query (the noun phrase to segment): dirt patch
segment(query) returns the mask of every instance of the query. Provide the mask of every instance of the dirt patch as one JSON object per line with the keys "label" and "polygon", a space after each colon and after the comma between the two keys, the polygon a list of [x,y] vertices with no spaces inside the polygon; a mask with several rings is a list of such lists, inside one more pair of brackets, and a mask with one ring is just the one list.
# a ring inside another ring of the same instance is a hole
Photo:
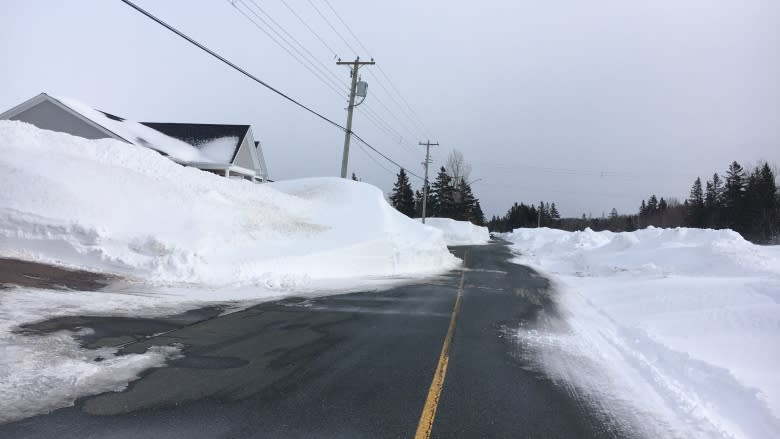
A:
{"label": "dirt patch", "polygon": [[16,285],[26,287],[57,289],[70,289],[88,291],[98,291],[116,279],[112,276],[80,270],[72,270],[45,264],[14,259],[0,258],[0,286]]}

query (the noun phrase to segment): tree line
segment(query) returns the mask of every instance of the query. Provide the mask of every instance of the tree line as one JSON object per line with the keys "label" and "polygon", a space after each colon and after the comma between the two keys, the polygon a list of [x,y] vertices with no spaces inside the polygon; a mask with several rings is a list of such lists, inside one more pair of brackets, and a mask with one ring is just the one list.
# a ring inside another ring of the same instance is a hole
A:
{"label": "tree line", "polygon": [[[474,194],[468,181],[469,169],[461,154],[456,150],[449,155],[446,166],[442,166],[433,182],[429,185],[426,206],[426,217],[433,217],[448,218],[464,221],[469,221],[478,225],[484,225],[485,219],[479,200]],[[401,169],[397,175],[397,179],[389,197],[390,203],[400,212],[412,218],[418,218],[422,216],[424,191],[422,187],[414,192],[405,169]]]}
{"label": "tree line", "polygon": [[780,198],[774,172],[767,162],[761,163],[750,172],[735,161],[729,165],[724,177],[716,173],[703,182],[699,176],[694,180],[689,196],[681,204],[676,198],[666,198],[653,195],[640,203],[638,214],[620,215],[614,207],[608,216],[593,218],[583,214],[581,218],[555,218],[551,211],[556,210],[554,204],[541,203],[537,206],[514,203],[503,217],[494,216],[487,224],[491,231],[504,232],[520,227],[534,227],[538,225],[572,231],[590,228],[594,230],[631,231],[650,226],[661,227],[687,227],[721,229],[727,228],[737,231],[746,239],[756,243],[780,242]]}

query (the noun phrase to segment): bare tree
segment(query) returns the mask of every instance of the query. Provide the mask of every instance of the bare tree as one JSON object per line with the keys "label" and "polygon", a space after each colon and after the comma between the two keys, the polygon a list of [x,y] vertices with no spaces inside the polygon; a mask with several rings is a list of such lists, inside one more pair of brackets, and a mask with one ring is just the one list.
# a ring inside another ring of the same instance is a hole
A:
{"label": "bare tree", "polygon": [[453,149],[450,153],[445,164],[445,168],[447,173],[452,179],[454,185],[460,184],[461,180],[468,183],[471,170],[471,165],[466,162],[462,153],[458,149]]}

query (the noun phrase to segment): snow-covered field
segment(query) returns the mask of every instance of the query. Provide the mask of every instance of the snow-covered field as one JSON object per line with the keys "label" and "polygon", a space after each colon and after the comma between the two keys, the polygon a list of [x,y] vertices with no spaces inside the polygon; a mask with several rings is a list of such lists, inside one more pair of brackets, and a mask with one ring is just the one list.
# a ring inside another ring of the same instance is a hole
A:
{"label": "snow-covered field", "polygon": [[665,229],[652,228],[629,233],[594,232],[590,230],[575,233],[544,229],[519,229],[504,235],[518,255],[516,262],[528,265],[551,277],[557,289],[562,321],[551,315],[543,328],[518,328],[519,340],[532,354],[530,359],[556,380],[592,400],[598,409],[617,415],[630,429],[640,425],[648,437],[780,438],[780,247],[755,246],[731,230]]}
{"label": "snow-covered field", "polygon": [[426,225],[439,229],[444,233],[444,238],[448,245],[454,246],[463,245],[476,245],[487,244],[490,240],[489,232],[487,227],[479,226],[467,221],[458,221],[447,218],[426,218]]}
{"label": "snow-covered field", "polygon": [[139,355],[116,355],[116,349],[83,350],[68,331],[38,336],[14,334],[17,325],[67,315],[156,316],[217,303],[241,306],[283,296],[342,292],[442,273],[461,263],[448,251],[443,233],[400,214],[387,204],[380,190],[370,185],[336,178],[320,178],[259,185],[229,179],[179,165],[149,149],[112,140],[91,140],[38,129],[22,122],[0,120],[0,255],[118,275],[129,280],[100,292],[54,291],[17,287],[0,290],[0,423],[68,405],[80,396],[122,389],[146,368],[159,366],[178,353],[177,347],[160,347]]}

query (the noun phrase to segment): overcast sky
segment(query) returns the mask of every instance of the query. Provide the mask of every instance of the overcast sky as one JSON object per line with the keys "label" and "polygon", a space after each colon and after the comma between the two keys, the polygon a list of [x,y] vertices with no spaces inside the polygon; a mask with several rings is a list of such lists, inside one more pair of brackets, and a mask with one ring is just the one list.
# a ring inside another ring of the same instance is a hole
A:
{"label": "overcast sky", "polygon": [[[296,51],[315,56],[318,69],[329,69],[328,77],[343,84],[337,91],[325,85],[225,0],[181,1],[136,0],[138,4],[279,89],[344,125],[348,68],[336,66],[334,56],[349,58],[373,56],[380,67],[365,67],[361,76],[369,83],[369,96],[355,114],[354,131],[419,176],[424,152],[416,143],[428,137],[442,144],[433,150],[435,167],[456,147],[472,165],[473,188],[487,215],[503,214],[513,201],[555,201],[565,216],[600,215],[614,207],[622,213],[635,212],[641,199],[653,194],[684,199],[695,176],[723,172],[732,159],[748,165],[763,159],[780,165],[780,2],[751,0],[555,1],[328,1],[360,40],[356,41],[323,0],[284,0],[314,32],[310,30],[279,0],[238,0],[235,4],[259,25],[270,16],[301,44]],[[140,121],[252,124],[256,137],[261,140],[272,179],[339,175],[344,134],[228,68],[117,0],[93,1],[0,1],[0,112],[42,92],[74,98],[106,111]],[[389,192],[398,169],[353,144],[349,171]]]}

